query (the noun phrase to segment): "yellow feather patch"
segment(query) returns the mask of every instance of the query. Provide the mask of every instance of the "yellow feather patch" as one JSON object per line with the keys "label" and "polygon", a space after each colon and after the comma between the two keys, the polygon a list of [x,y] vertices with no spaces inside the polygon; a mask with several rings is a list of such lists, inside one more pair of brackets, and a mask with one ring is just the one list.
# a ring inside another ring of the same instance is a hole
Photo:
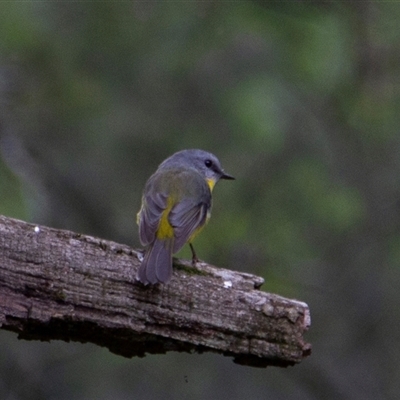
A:
{"label": "yellow feather patch", "polygon": [[210,189],[210,191],[212,191],[216,183],[217,182],[213,179],[206,179],[208,185]]}
{"label": "yellow feather patch", "polygon": [[156,235],[157,239],[163,240],[171,238],[174,236],[174,230],[168,220],[169,214],[174,204],[174,201],[172,197],[169,197],[167,201],[167,206],[166,208],[163,212],[161,216],[160,221]]}

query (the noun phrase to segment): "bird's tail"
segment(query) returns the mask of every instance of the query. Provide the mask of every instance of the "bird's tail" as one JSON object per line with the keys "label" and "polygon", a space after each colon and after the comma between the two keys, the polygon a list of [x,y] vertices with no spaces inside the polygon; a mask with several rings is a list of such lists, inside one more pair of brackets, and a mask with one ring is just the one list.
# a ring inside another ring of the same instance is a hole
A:
{"label": "bird's tail", "polygon": [[172,250],[173,244],[172,239],[160,240],[156,239],[147,249],[143,260],[138,270],[137,279],[145,285],[149,284],[166,283],[171,279],[172,273]]}

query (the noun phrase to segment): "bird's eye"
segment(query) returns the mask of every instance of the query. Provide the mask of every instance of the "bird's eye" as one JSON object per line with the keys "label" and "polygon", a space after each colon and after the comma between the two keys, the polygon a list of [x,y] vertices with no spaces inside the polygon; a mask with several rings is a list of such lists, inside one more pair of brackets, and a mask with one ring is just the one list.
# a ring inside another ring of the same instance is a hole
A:
{"label": "bird's eye", "polygon": [[205,159],[205,163],[204,161],[206,167],[209,168],[211,167],[213,163],[212,162],[211,160],[207,159],[206,161]]}

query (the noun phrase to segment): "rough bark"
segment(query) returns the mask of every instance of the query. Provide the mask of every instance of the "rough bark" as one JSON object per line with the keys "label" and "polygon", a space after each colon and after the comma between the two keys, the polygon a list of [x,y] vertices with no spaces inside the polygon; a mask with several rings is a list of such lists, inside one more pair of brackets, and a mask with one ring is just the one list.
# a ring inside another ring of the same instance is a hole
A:
{"label": "rough bark", "polygon": [[0,328],[19,333],[20,338],[32,340],[63,340],[95,343],[125,357],[143,356],[147,353],[164,353],[168,351],[202,352],[211,351],[234,357],[234,361],[241,364],[257,366],[277,365],[284,366],[298,363],[311,352],[311,346],[303,340],[303,335],[310,325],[309,309],[305,303],[260,291],[264,279],[252,275],[214,267],[202,262],[193,267],[189,261],[175,260],[173,278],[169,284],[145,287],[134,280],[139,265],[138,252],[125,245],[67,231],[38,226],[0,216]]}

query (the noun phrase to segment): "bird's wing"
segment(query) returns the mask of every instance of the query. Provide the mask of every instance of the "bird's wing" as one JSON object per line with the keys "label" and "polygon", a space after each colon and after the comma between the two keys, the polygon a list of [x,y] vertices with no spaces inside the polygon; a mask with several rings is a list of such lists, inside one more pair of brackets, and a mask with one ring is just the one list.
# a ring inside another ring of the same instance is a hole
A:
{"label": "bird's wing", "polygon": [[174,237],[175,237],[173,249],[173,253],[179,251],[195,232],[195,231],[203,226],[206,222],[208,213],[211,205],[211,201],[196,203],[191,199],[185,199],[174,205],[169,215],[169,220],[174,229]]}
{"label": "bird's wing", "polygon": [[142,203],[142,207],[139,213],[139,235],[141,244],[145,246],[151,243],[155,240],[156,234],[163,211],[166,209],[168,196],[163,193],[154,193],[150,195],[148,193],[143,196]]}

